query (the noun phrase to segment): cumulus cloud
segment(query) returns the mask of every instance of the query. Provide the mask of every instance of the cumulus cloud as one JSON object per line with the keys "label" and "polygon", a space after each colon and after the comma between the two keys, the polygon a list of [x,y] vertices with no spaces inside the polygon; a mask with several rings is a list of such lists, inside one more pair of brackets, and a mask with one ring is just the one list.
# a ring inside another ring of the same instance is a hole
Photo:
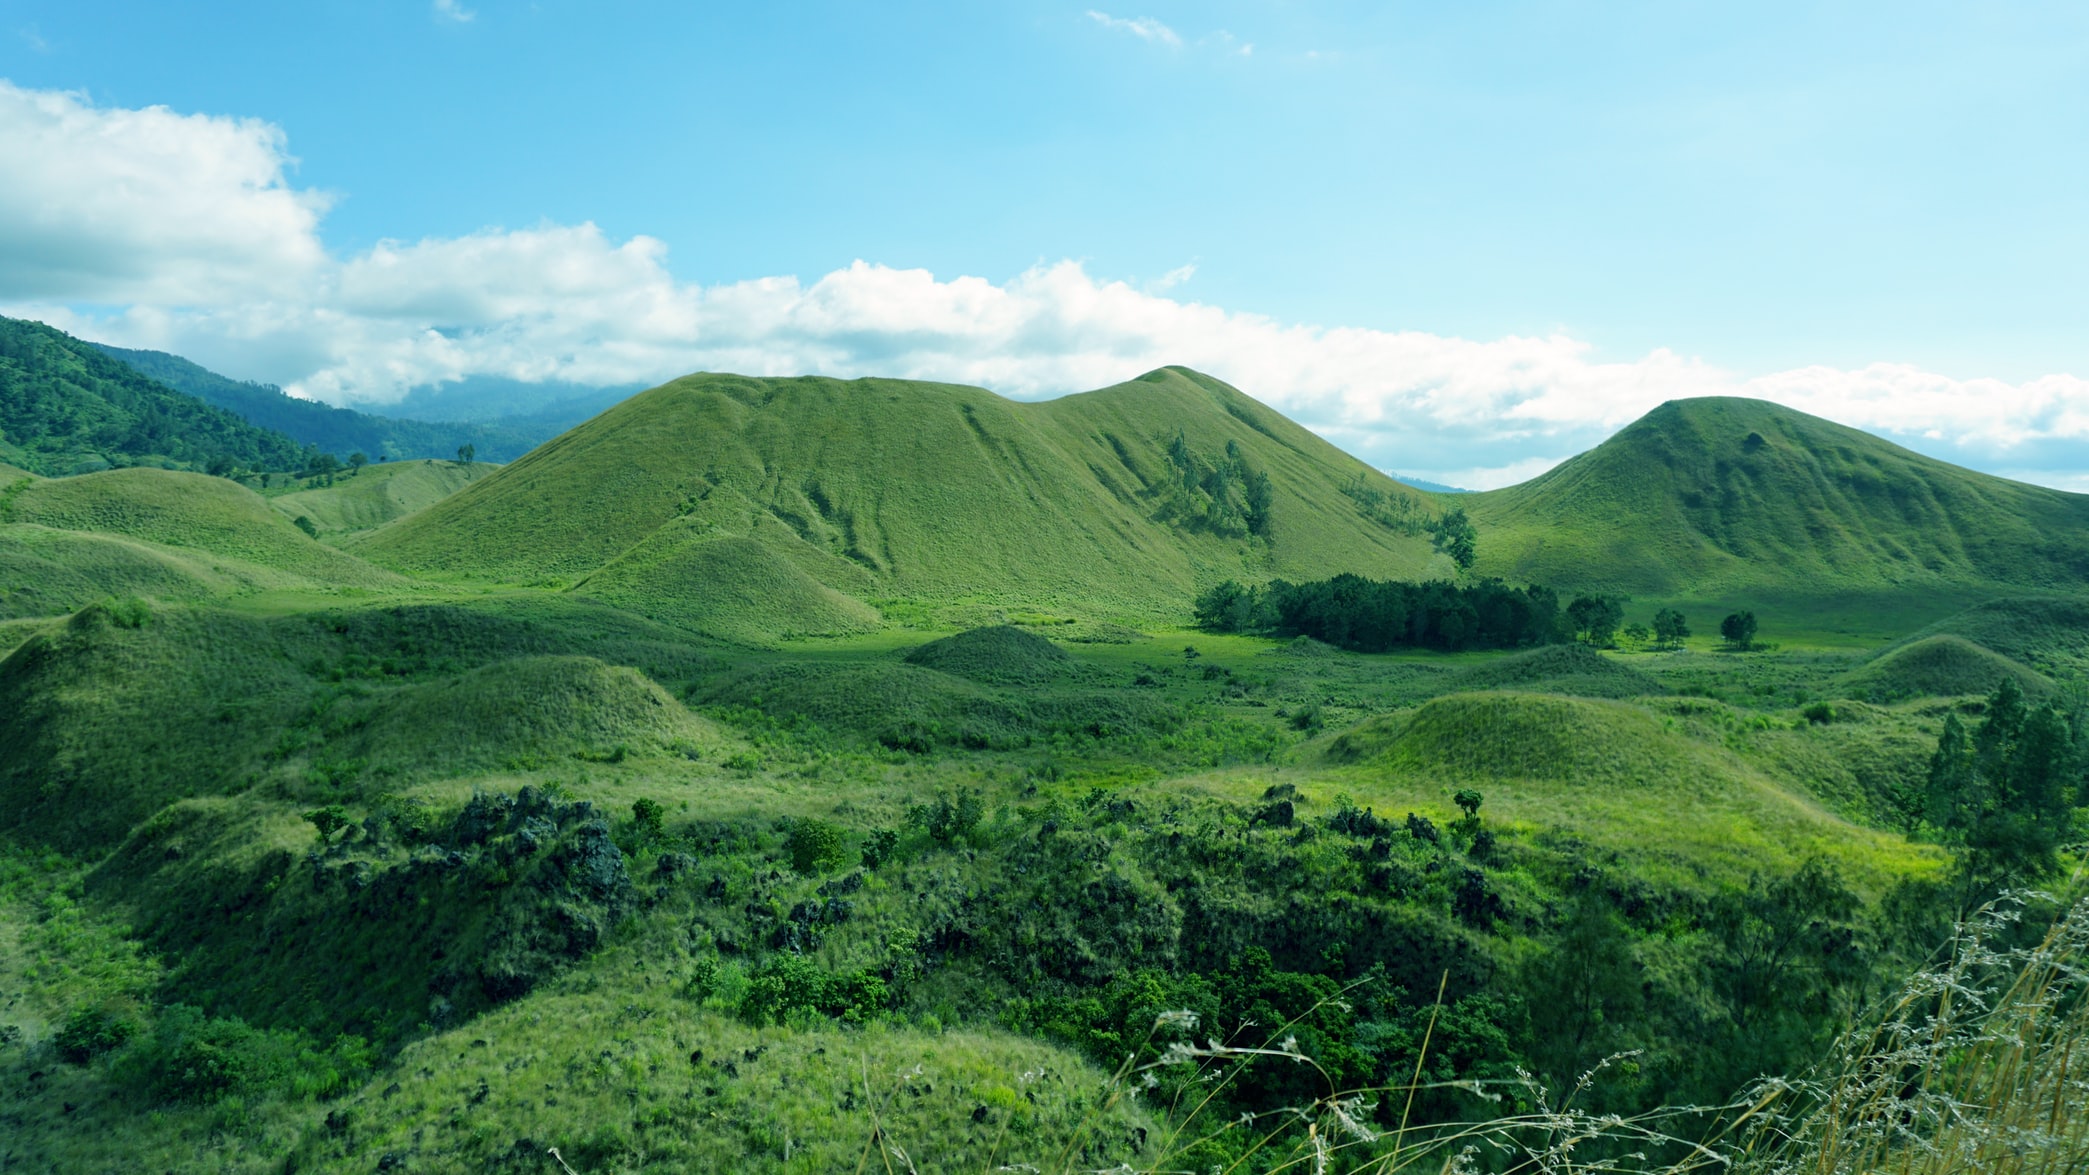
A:
{"label": "cumulus cloud", "polygon": [[1001,281],[856,262],[806,282],[790,275],[708,286],[675,279],[665,243],[643,235],[615,241],[593,224],[488,230],[463,237],[384,242],[351,257],[330,255],[317,234],[327,199],[292,186],[282,132],[258,121],[96,108],[83,97],[0,86],[0,303],[6,311],[114,343],[173,351],[225,372],[338,403],[387,403],[413,388],[478,376],[602,385],[655,382],[694,370],[914,377],[977,384],[1017,398],[1038,398],[1113,384],[1166,364],[1187,364],[1233,383],[1380,467],[1451,484],[1485,489],[1535,475],[1669,398],[1711,394],[1754,395],[1890,436],[1925,451],[2032,480],[2078,487],[2089,464],[2089,381],[2066,374],[2014,382],[1954,378],[1903,364],[1804,368],[1751,378],[1663,349],[1626,361],[1598,361],[1589,342],[1563,334],[1475,340],[1419,332],[1295,323],[1176,297],[1189,265],[1144,285],[1096,276],[1074,261],[1041,265]]}
{"label": "cumulus cloud", "polygon": [[330,201],[324,194],[291,188],[285,175],[292,166],[281,130],[260,120],[177,114],[164,107],[129,110],[96,107],[81,93],[29,91],[0,80],[0,199],[0,297],[165,304],[215,304],[256,296],[294,297],[310,287],[327,263],[316,229]]}
{"label": "cumulus cloud", "polygon": [[1153,43],[1179,48],[1183,43],[1181,36],[1166,24],[1150,17],[1118,18],[1096,10],[1088,10],[1086,15],[1105,28],[1127,33]]}

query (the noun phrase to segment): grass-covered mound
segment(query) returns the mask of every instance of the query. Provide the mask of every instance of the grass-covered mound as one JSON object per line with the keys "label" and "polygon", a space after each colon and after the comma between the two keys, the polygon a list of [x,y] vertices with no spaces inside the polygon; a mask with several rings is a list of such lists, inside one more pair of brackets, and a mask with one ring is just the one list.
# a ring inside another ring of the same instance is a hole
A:
{"label": "grass-covered mound", "polygon": [[1961,637],[1995,653],[2048,674],[2079,673],[2089,669],[2089,601],[2078,597],[2053,596],[2008,598],[1984,602],[1932,624],[1906,638],[1911,642],[1939,634]]}
{"label": "grass-covered mound", "polygon": [[1657,718],[1640,708],[1616,703],[1510,693],[1469,693],[1434,699],[1409,714],[1373,719],[1335,738],[1327,752],[1333,762],[1375,761],[1397,769],[1463,778],[1526,779],[1590,786],[1652,786],[1698,774],[1703,766],[1686,742],[1666,733]]}
{"label": "grass-covered mound", "polygon": [[1668,691],[1655,679],[1580,643],[1567,643],[1515,653],[1462,672],[1452,677],[1445,687],[1448,692],[1476,692],[1494,690],[1517,690],[1599,698],[1620,698],[1661,694]]}
{"label": "grass-covered mound", "polygon": [[905,662],[976,681],[998,684],[1039,684],[1068,676],[1076,669],[1073,658],[1053,642],[1018,625],[999,625],[967,631],[928,642],[908,652]]}
{"label": "grass-covered mound", "polygon": [[345,703],[336,722],[354,731],[342,739],[336,753],[363,761],[373,769],[456,774],[471,770],[581,757],[596,758],[675,753],[694,756],[717,744],[717,731],[633,668],[608,665],[584,655],[518,657],[493,663],[460,675],[408,686],[375,697]]}
{"label": "grass-covered mound", "polygon": [[706,538],[678,525],[657,534],[575,586],[576,593],[711,636],[751,644],[764,644],[792,636],[835,635],[870,630],[879,624],[878,612],[860,601],[820,582],[773,546],[748,537]]}
{"label": "grass-covered mound", "polygon": [[254,492],[225,479],[169,470],[134,468],[32,482],[0,500],[0,522],[27,523],[57,529],[121,536],[234,559],[329,586],[404,586],[401,578],[314,541]]}
{"label": "grass-covered mound", "polygon": [[51,843],[77,852],[112,845],[154,812],[174,800],[243,789],[267,766],[269,751],[310,703],[315,683],[283,655],[283,647],[265,622],[214,611],[152,607],[131,599],[86,607],[63,625],[31,637],[0,664],[0,827],[25,841]]}
{"label": "grass-covered mound", "polygon": [[1409,712],[1371,718],[1330,741],[1324,758],[1356,768],[1360,795],[1416,804],[1444,816],[1446,788],[1477,787],[1498,816],[1572,833],[1634,858],[1636,868],[1654,876],[1681,867],[1680,877],[1741,879],[1764,862],[1792,865],[1810,855],[1826,855],[1871,885],[1881,885],[1934,857],[1897,839],[1850,823],[1765,769],[1770,757],[1736,742],[1725,706],[1684,699],[1671,718],[1624,702],[1516,693],[1478,693],[1439,697]]}
{"label": "grass-covered mound", "polygon": [[369,465],[351,475],[339,476],[333,485],[293,492],[268,499],[288,519],[308,518],[322,537],[335,537],[370,530],[430,506],[491,472],[495,466],[462,464],[445,460],[414,460]]}
{"label": "grass-covered mound", "polygon": [[2041,697],[2053,692],[2053,683],[2039,673],[1962,637],[1940,633],[1888,649],[1845,677],[1843,684],[1852,696],[1887,702],[1916,697],[1988,694],[2005,679],[2012,679],[2030,696]]}
{"label": "grass-covered mound", "polygon": [[1764,401],[1709,396],[1665,403],[1599,446],[1526,483],[1457,498],[1479,527],[1479,571],[1562,588],[1597,588],[1645,596],[1708,595],[1802,586],[1815,593],[1959,583],[2061,586],[2078,584],[2089,567],[2089,498],[1981,474],[1908,451],[1872,435]]}
{"label": "grass-covered mound", "polygon": [[[1438,508],[1233,388],[1198,374],[1170,367],[1110,389],[1038,403],[1017,403],[976,388],[895,380],[769,379],[707,374],[686,377],[633,397],[448,500],[361,539],[354,549],[387,566],[522,583],[580,580],[672,526],[759,542],[828,586],[860,598],[1064,609],[1112,618],[1178,615],[1199,584],[1218,577],[1311,579],[1341,572],[1420,575],[1434,558],[1420,527]],[[861,590],[840,578],[844,566],[865,585]],[[650,582],[630,591],[669,596]]]}

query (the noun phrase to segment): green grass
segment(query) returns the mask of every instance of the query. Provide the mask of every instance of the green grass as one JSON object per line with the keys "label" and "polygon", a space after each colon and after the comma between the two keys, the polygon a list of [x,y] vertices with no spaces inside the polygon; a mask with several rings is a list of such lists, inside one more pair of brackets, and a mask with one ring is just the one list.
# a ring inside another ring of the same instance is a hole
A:
{"label": "green grass", "polygon": [[1040,684],[1068,676],[1075,670],[1075,659],[1049,640],[1014,624],[971,630],[926,643],[907,654],[907,663],[977,681],[1013,684]]}
{"label": "green grass", "polygon": [[269,497],[270,504],[287,518],[307,517],[323,538],[334,539],[370,530],[418,511],[454,493],[498,467],[480,464],[466,466],[450,460],[411,460],[369,465],[352,474],[336,475],[334,484]]}

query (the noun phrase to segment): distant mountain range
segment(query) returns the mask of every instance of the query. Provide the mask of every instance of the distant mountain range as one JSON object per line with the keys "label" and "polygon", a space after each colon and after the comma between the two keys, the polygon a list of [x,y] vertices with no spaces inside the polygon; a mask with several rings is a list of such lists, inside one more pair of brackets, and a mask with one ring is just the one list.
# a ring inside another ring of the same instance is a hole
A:
{"label": "distant mountain range", "polygon": [[[467,381],[468,387],[418,391],[383,416],[289,396],[277,386],[229,379],[178,356],[161,352],[124,349],[96,344],[98,349],[175,390],[238,414],[244,419],[343,458],[356,451],[392,459],[454,457],[462,445],[474,445],[478,460],[508,462],[630,394],[631,389],[591,389],[570,385],[534,388],[509,381]],[[514,414],[512,404],[531,403],[531,413]],[[455,419],[428,419],[447,409]],[[495,409],[502,402],[511,406],[506,412]]]}

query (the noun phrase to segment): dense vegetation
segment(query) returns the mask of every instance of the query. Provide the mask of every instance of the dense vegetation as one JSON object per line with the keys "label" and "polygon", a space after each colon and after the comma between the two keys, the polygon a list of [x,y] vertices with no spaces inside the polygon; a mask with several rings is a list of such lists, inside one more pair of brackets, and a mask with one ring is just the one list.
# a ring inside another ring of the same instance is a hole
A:
{"label": "dense vegetation", "polygon": [[[1854,1147],[1877,1169],[1947,1140],[1971,1170],[2030,1154],[2079,1158],[2084,1117],[2067,1068],[2089,919],[2066,910],[2089,789],[2089,605],[2071,596],[1996,596],[1940,617],[1928,596],[1850,626],[1840,605],[1522,587],[1487,578],[1496,525],[1374,479],[1232,389],[1174,370],[1052,407],[901,383],[693,378],[646,395],[497,473],[457,462],[375,464],[260,494],[224,478],[145,468],[13,481],[0,507],[0,1165],[41,1170],[381,1171],[1282,1170],[1506,1170],[1529,1147],[1560,1169],[1833,1160]],[[1968,910],[2026,886],[2054,896],[2017,897],[1936,954]]]}
{"label": "dense vegetation", "polygon": [[283,470],[303,467],[308,454],[292,439],[170,389],[91,346],[41,323],[0,318],[0,458],[36,473],[66,474],[127,465],[153,464],[223,473],[236,469]]}

